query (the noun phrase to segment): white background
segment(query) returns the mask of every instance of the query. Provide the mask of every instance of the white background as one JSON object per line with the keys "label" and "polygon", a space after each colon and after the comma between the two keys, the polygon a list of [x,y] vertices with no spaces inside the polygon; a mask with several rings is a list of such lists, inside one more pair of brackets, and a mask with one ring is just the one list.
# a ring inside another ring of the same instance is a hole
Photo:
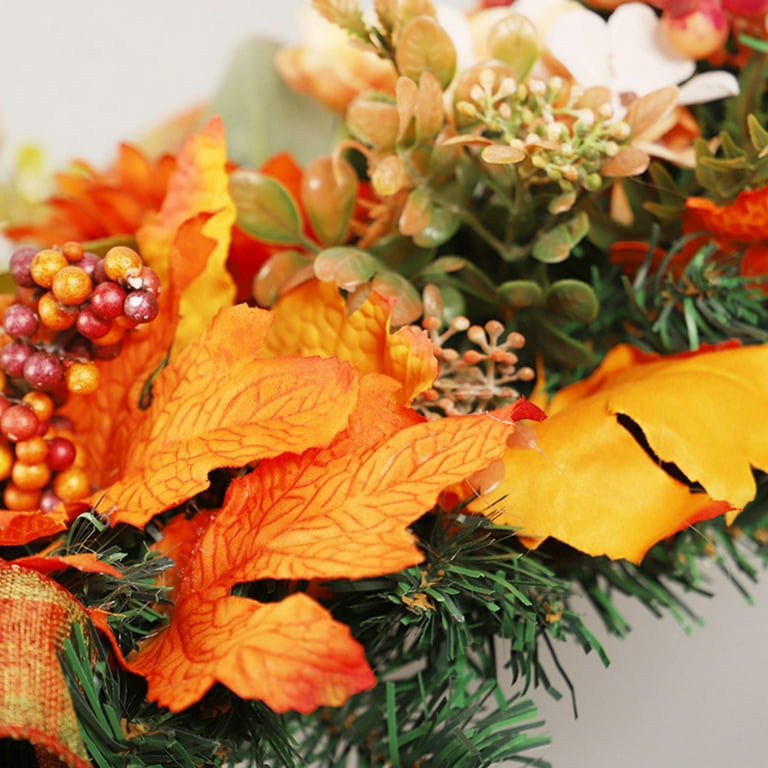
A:
{"label": "white background", "polygon": [[[174,112],[205,99],[218,82],[235,47],[252,34],[263,33],[290,40],[293,17],[302,0],[131,0],[125,3],[114,0],[27,0],[23,3],[6,3],[0,29],[0,117],[6,152],[31,139],[45,145],[54,165],[78,155],[98,165],[110,162],[117,142],[134,138]],[[580,718],[574,722],[569,701],[553,702],[543,693],[536,694],[556,743],[540,753],[559,768],[712,768],[765,766],[766,688],[768,683],[765,634],[768,627],[768,579],[754,591],[756,606],[750,606],[721,578],[713,578],[716,599],[694,601],[707,624],[687,637],[672,619],[656,620],[641,607],[630,603],[626,613],[635,630],[627,640],[606,642],[613,665],[606,671],[595,656],[584,657],[578,649],[565,648],[560,656],[576,686]],[[466,9],[469,1],[454,0],[453,4]]]}

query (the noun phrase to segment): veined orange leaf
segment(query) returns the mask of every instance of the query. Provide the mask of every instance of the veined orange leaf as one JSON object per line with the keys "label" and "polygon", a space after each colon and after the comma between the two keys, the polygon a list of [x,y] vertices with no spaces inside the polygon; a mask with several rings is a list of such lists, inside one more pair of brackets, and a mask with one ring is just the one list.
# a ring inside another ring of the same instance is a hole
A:
{"label": "veined orange leaf", "polygon": [[217,467],[238,466],[287,451],[300,452],[311,446],[326,443],[345,427],[357,396],[355,372],[347,365],[331,360],[292,358],[266,359],[257,357],[271,318],[269,312],[241,305],[221,311],[203,334],[157,375],[151,403],[145,411],[129,406],[111,435],[112,477],[106,478],[110,484],[93,495],[92,502],[113,513],[112,519],[141,526],[157,513],[191,497],[208,486],[208,472]]}
{"label": "veined orange leaf", "polygon": [[[551,536],[594,556],[603,555],[640,561],[651,545],[697,520],[726,512],[729,523],[757,491],[751,469],[768,470],[768,396],[763,385],[768,376],[768,345],[715,350],[669,357],[646,354],[623,345],[614,349],[593,376],[560,392],[549,405],[547,421],[530,427],[532,437],[526,446],[509,448],[504,459],[506,473],[501,485],[472,505],[476,511],[495,502],[502,522],[519,528],[521,535],[538,541]],[[679,472],[690,482],[679,480]]]}
{"label": "veined orange leaf", "polygon": [[26,544],[36,539],[50,537],[66,529],[67,525],[67,515],[63,512],[57,512],[45,513],[39,510],[29,511],[22,511],[0,510],[0,546],[16,546]]}
{"label": "veined orange leaf", "polygon": [[252,473],[232,481],[222,508],[214,515],[179,574],[170,626],[138,652],[130,662],[130,669],[147,677],[150,698],[175,711],[196,702],[216,680],[228,685],[241,696],[261,699],[279,713],[291,709],[307,713],[322,705],[340,705],[349,696],[374,684],[361,648],[347,632],[305,594],[293,594],[280,602],[266,605],[230,594],[234,584],[265,579],[359,578],[394,571],[420,562],[423,557],[406,527],[434,505],[441,491],[501,456],[514,427],[509,411],[424,422],[396,429],[401,409],[390,399],[392,432],[376,442],[365,431],[367,404],[361,400],[350,424],[356,438],[344,432],[328,447],[262,460]]}

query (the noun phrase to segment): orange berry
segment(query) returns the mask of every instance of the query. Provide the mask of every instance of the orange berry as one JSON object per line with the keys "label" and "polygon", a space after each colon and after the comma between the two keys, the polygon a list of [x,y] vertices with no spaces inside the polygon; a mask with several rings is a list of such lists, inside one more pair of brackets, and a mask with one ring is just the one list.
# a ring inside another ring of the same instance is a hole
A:
{"label": "orange berry", "polygon": [[17,460],[13,467],[11,475],[12,482],[20,489],[25,491],[41,489],[49,482],[51,475],[51,469],[43,462],[32,464],[28,464]]}
{"label": "orange berry", "polygon": [[92,362],[81,363],[79,362],[74,362],[67,368],[65,376],[67,388],[70,393],[77,394],[89,394],[94,392],[98,389],[100,382],[100,373],[98,367]]}
{"label": "orange berry", "polygon": [[0,444],[0,480],[5,480],[10,476],[15,460],[14,452],[9,444],[4,442]]}
{"label": "orange berry", "polygon": [[57,299],[50,291],[40,296],[38,303],[37,309],[41,324],[46,327],[53,330],[65,330],[73,326],[77,317],[77,311],[75,308],[63,305]]}
{"label": "orange berry", "polygon": [[61,250],[66,259],[70,262],[77,262],[83,257],[84,249],[82,243],[75,241],[67,241],[62,246]]}
{"label": "orange berry", "polygon": [[91,344],[98,346],[110,346],[119,342],[120,342],[125,334],[125,329],[114,322],[111,328],[104,336],[90,340]]}
{"label": "orange berry", "polygon": [[51,418],[54,408],[54,404],[52,398],[46,393],[37,390],[33,390],[26,393],[22,398],[22,402],[31,407],[37,416],[40,422],[46,422]]}
{"label": "orange berry", "polygon": [[31,489],[25,490],[20,488],[13,483],[9,483],[5,488],[3,492],[3,496],[4,504],[7,509],[16,511],[29,510],[35,510],[39,508],[41,493],[38,489]]}
{"label": "orange berry", "polygon": [[125,246],[114,246],[105,254],[103,262],[104,272],[108,278],[115,281],[119,281],[139,274],[144,264],[140,255],[132,248]]}
{"label": "orange berry", "polygon": [[53,277],[51,288],[54,295],[58,301],[65,305],[80,305],[89,297],[92,287],[92,280],[85,270],[80,267],[69,265],[59,270]]}
{"label": "orange berry", "polygon": [[0,390],[5,391],[5,389],[7,385],[7,377],[5,373],[1,369],[0,371]]}
{"label": "orange berry", "polygon": [[48,443],[40,436],[35,436],[27,440],[16,443],[15,448],[16,457],[18,461],[28,465],[35,465],[45,461],[48,453]]}
{"label": "orange berry", "polygon": [[30,265],[30,274],[35,283],[44,288],[50,288],[55,275],[59,270],[68,265],[68,261],[60,251],[53,249],[45,249],[38,252],[33,258]]}
{"label": "orange berry", "polygon": [[86,472],[77,466],[73,466],[55,475],[53,482],[53,489],[56,495],[64,501],[76,501],[83,498],[89,494],[90,486]]}

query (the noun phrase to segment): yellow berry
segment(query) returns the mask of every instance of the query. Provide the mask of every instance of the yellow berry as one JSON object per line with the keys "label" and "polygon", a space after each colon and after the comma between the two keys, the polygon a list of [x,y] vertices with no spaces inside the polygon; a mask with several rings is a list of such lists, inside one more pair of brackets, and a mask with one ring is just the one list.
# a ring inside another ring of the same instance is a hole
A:
{"label": "yellow berry", "polygon": [[53,489],[55,494],[64,501],[76,501],[83,498],[88,495],[90,488],[87,474],[84,470],[76,466],[73,466],[55,475],[53,482]]}
{"label": "yellow berry", "polygon": [[103,263],[104,271],[108,278],[115,281],[119,281],[131,276],[138,274],[144,265],[141,257],[136,251],[129,247],[125,246],[115,246],[105,253]]}
{"label": "yellow berry", "polygon": [[27,464],[21,461],[17,461],[14,465],[11,474],[12,482],[20,489],[24,491],[37,490],[42,488],[49,482],[51,475],[50,468],[43,462],[32,464]]}
{"label": "yellow berry", "polygon": [[59,302],[51,291],[41,295],[38,302],[37,309],[41,324],[45,327],[54,330],[65,330],[73,326],[77,317],[77,312],[74,308],[63,305]]}
{"label": "yellow berry", "polygon": [[4,504],[7,509],[16,511],[29,510],[34,510],[39,508],[41,495],[40,490],[34,489],[25,490],[20,488],[13,483],[9,483],[5,488],[3,494],[3,498]]}
{"label": "yellow berry", "polygon": [[70,262],[77,262],[83,257],[84,249],[82,243],[75,241],[67,241],[62,246],[61,250],[66,259]]}
{"label": "yellow berry", "polygon": [[56,299],[64,305],[80,305],[89,297],[92,287],[92,280],[85,270],[71,264],[61,269],[54,275],[51,288]]}
{"label": "yellow berry", "polygon": [[113,323],[111,329],[103,336],[94,339],[90,339],[91,343],[96,346],[110,346],[119,342],[120,342],[125,334],[125,328],[116,323]]}
{"label": "yellow berry", "polygon": [[52,249],[45,249],[38,252],[33,258],[30,265],[30,274],[35,283],[44,288],[50,288],[55,275],[59,270],[68,265],[67,259],[60,251]]}
{"label": "yellow berry", "polygon": [[37,416],[40,422],[45,422],[49,420],[53,414],[54,406],[52,398],[46,393],[36,390],[31,390],[22,397],[22,402],[31,407]]}
{"label": "yellow berry", "polygon": [[15,460],[14,453],[11,447],[7,442],[0,443],[0,480],[4,480],[9,477]]}
{"label": "yellow berry", "polygon": [[100,373],[98,367],[92,362],[83,363],[75,362],[68,367],[65,374],[67,388],[70,393],[77,394],[89,394],[94,392],[98,389],[100,382]]}
{"label": "yellow berry", "polygon": [[48,444],[41,436],[35,436],[24,441],[20,441],[16,443],[15,448],[16,457],[19,462],[30,465],[35,465],[45,461],[48,451]]}

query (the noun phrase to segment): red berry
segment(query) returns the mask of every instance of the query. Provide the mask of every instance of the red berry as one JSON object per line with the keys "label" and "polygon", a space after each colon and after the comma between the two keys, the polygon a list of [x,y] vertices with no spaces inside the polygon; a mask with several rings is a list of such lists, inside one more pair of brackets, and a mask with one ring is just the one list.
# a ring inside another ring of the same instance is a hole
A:
{"label": "red berry", "polygon": [[6,311],[3,323],[6,333],[13,337],[28,337],[34,335],[38,329],[39,323],[39,319],[37,313],[29,306],[22,304],[13,304]]}
{"label": "red berry", "polygon": [[45,351],[39,351],[31,354],[23,365],[23,378],[35,389],[46,391],[54,390],[62,381],[64,374],[63,366],[59,359],[53,354]]}
{"label": "red berry", "polygon": [[768,0],[722,0],[722,5],[725,10],[737,16],[746,17],[759,17],[768,12]]}
{"label": "red berry", "polygon": [[123,305],[123,310],[126,318],[132,322],[141,323],[149,322],[155,319],[159,311],[159,306],[156,297],[150,292],[146,290],[140,290],[131,292],[127,295]]}
{"label": "red berry", "polygon": [[33,247],[24,247],[15,251],[10,258],[9,271],[15,283],[21,287],[32,288],[37,286],[31,275],[30,271],[30,267],[32,260],[37,253],[37,249]]}
{"label": "red berry", "polygon": [[123,314],[123,306],[126,296],[126,291],[118,283],[111,281],[106,281],[98,284],[93,290],[90,299],[90,304],[92,311],[102,318],[109,319],[113,319]]}
{"label": "red berry", "polygon": [[58,436],[51,439],[48,443],[48,450],[46,462],[52,471],[61,471],[71,466],[75,459],[76,455],[76,449],[71,440]]}
{"label": "red berry", "polygon": [[33,410],[25,405],[13,405],[0,416],[0,431],[5,438],[14,443],[32,438],[37,434],[38,423],[38,419]]}
{"label": "red berry", "polygon": [[111,321],[97,315],[91,306],[85,306],[79,311],[75,325],[80,334],[89,339],[97,339],[106,335],[111,329],[112,325]]}
{"label": "red berry", "polygon": [[0,351],[0,365],[5,373],[12,378],[20,378],[23,374],[24,364],[33,352],[33,348],[24,342],[18,341],[7,343]]}
{"label": "red berry", "polygon": [[49,513],[54,511],[58,507],[62,500],[51,489],[47,489],[42,492],[39,503],[40,509],[43,513]]}

